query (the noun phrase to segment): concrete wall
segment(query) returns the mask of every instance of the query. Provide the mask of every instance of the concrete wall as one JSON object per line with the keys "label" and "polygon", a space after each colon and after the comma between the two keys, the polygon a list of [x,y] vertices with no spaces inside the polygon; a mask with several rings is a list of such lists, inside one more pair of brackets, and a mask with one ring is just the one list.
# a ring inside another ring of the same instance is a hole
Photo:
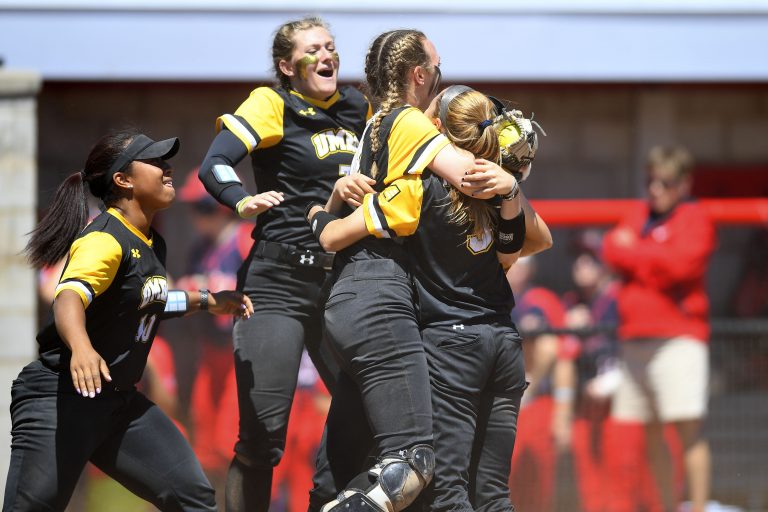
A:
{"label": "concrete wall", "polygon": [[0,330],[2,337],[0,344],[0,475],[3,487],[9,463],[11,426],[9,409],[11,383],[23,366],[33,358],[35,351],[36,315],[36,281],[34,271],[27,265],[21,253],[26,240],[25,234],[31,230],[35,223],[37,199],[37,96],[41,82],[38,73],[10,71],[0,69],[0,291]]}

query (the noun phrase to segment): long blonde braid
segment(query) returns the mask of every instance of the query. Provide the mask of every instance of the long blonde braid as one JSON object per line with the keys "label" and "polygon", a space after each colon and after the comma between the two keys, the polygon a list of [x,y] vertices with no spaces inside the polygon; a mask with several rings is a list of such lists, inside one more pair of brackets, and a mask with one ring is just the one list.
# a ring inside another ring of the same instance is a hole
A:
{"label": "long blonde braid", "polygon": [[375,101],[379,103],[379,113],[374,120],[370,132],[371,140],[372,162],[371,174],[375,179],[378,169],[376,162],[376,155],[380,148],[379,131],[382,119],[393,110],[405,104],[406,91],[408,83],[408,72],[417,66],[430,67],[429,59],[424,46],[425,36],[421,31],[408,29],[386,32],[377,37],[372,43],[366,56],[365,73],[369,92]]}

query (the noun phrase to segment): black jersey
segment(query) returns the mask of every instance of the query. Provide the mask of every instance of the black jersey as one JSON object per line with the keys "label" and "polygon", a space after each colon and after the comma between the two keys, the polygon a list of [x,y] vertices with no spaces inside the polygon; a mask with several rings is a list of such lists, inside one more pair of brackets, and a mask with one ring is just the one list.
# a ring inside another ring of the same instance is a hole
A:
{"label": "black jersey", "polygon": [[[341,262],[380,258],[405,259],[401,237],[410,235],[416,231],[421,213],[421,196],[422,192],[421,175],[442,149],[450,143],[421,111],[413,107],[405,106],[394,110],[382,119],[379,129],[379,139],[382,143],[376,155],[377,170],[374,188],[377,194],[366,194],[362,203],[366,225],[373,237],[367,237],[340,252],[337,258]],[[367,134],[374,119],[366,126],[366,133],[352,163],[352,172],[359,172],[371,176],[373,157],[370,138]]]}
{"label": "black jersey", "polygon": [[306,97],[292,90],[262,87],[255,89],[233,114],[222,115],[217,121],[217,128],[226,127],[241,140],[251,154],[256,185],[259,192],[274,190],[284,193],[284,202],[260,214],[253,235],[254,239],[292,244],[313,250],[321,250],[306,221],[303,208],[311,201],[325,203],[332,191],[336,179],[350,173],[350,164],[366,122],[370,115],[370,106],[366,98],[357,90],[349,86],[341,88],[325,102]]}
{"label": "black jersey", "polygon": [[[165,307],[168,291],[164,264],[166,250],[164,241],[155,231],[148,239],[116,210],[110,209],[97,216],[83,231],[73,243],[62,275],[56,290],[56,296],[65,289],[77,292],[85,307],[86,329],[92,345],[109,366],[113,384],[117,386],[131,386],[140,380],[154,336]],[[40,357],[45,365],[58,371],[68,371],[71,352],[59,335],[52,317],[37,336]]]}
{"label": "black jersey", "polygon": [[513,295],[502,267],[497,258],[493,233],[487,229],[482,237],[472,236],[469,225],[459,225],[450,220],[450,208],[449,185],[437,176],[431,175],[423,179],[423,190],[422,211],[429,211],[422,218],[419,228],[406,242],[418,294],[421,327],[485,323],[510,323],[510,313],[514,303]]}

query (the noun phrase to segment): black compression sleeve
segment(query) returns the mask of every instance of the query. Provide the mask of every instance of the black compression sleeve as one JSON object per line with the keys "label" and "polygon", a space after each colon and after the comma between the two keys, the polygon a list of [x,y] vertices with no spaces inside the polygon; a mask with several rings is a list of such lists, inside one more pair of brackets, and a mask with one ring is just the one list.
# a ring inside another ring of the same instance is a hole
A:
{"label": "black compression sleeve", "polygon": [[239,201],[248,195],[240,181],[235,177],[233,167],[248,155],[247,147],[230,131],[224,128],[212,142],[199,170],[199,177],[208,192],[221,203],[235,210]]}

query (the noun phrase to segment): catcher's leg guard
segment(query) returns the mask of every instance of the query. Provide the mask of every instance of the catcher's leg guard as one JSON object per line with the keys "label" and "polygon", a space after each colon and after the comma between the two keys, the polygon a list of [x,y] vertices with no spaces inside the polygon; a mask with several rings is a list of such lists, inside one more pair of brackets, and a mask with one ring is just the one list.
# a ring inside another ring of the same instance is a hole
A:
{"label": "catcher's leg guard", "polygon": [[330,502],[323,507],[321,512],[399,512],[409,506],[430,482],[434,473],[435,460],[433,448],[427,445],[419,445],[395,455],[386,455],[368,473],[372,483],[366,490],[348,489],[342,492],[336,500]]}

